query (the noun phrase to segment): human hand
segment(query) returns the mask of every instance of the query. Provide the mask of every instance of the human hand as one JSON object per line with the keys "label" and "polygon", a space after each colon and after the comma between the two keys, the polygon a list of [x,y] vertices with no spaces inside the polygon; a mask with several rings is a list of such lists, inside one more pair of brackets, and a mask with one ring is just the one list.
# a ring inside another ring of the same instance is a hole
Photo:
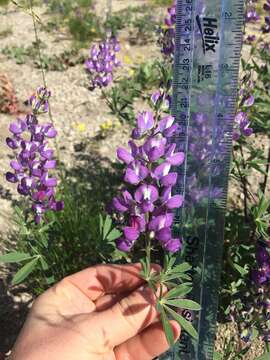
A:
{"label": "human hand", "polygon": [[[12,352],[10,359],[15,360],[150,360],[164,352],[169,348],[155,305],[156,297],[139,275],[141,268],[140,264],[133,264],[129,265],[100,265],[89,268],[67,277],[40,296],[35,301],[29,315]],[[180,329],[177,322],[171,321],[175,339],[180,337]],[[153,270],[159,270],[158,265],[152,265]]]}

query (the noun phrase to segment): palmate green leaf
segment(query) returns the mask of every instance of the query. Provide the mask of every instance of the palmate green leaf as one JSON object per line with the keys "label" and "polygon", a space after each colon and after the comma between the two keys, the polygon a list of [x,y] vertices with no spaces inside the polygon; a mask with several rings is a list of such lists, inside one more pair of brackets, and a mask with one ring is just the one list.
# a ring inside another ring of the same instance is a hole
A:
{"label": "palmate green leaf", "polygon": [[49,269],[49,265],[48,264],[42,255],[40,258],[40,262],[43,270],[46,271]]}
{"label": "palmate green leaf", "polygon": [[174,279],[191,280],[191,277],[189,275],[182,273],[176,273],[172,274],[173,273],[163,276],[163,279],[166,281],[174,280]]}
{"label": "palmate green leaf", "polygon": [[28,253],[14,252],[3,255],[0,255],[0,263],[15,263],[23,261],[31,258],[31,255]]}
{"label": "palmate green leaf", "polygon": [[163,307],[161,307],[161,313],[160,311],[161,319],[163,327],[166,337],[167,341],[171,348],[174,344],[174,336],[173,332],[172,327],[166,314]]}
{"label": "palmate green leaf", "polygon": [[109,241],[113,241],[120,237],[122,233],[117,229],[115,227],[107,236],[107,240]]}
{"label": "palmate green leaf", "polygon": [[167,300],[168,299],[164,300],[164,303],[171,306],[178,307],[182,309],[185,309],[199,311],[201,308],[199,304],[191,300],[187,299],[177,299],[171,300],[169,299]]}
{"label": "palmate green leaf", "polygon": [[249,270],[248,269],[241,266],[235,263],[234,262],[233,267],[243,276],[247,275],[249,272]]}
{"label": "palmate green leaf", "polygon": [[108,215],[107,214],[103,227],[103,240],[105,239],[109,232],[111,228],[112,224],[112,220],[110,216]]}
{"label": "palmate green leaf", "polygon": [[165,304],[163,305],[166,312],[167,312],[171,314],[171,315],[180,325],[187,333],[195,339],[198,339],[198,334],[196,330],[193,326],[190,321],[188,321],[182,316],[166,305]]}
{"label": "palmate green leaf", "polygon": [[174,264],[175,264],[176,258],[177,257],[171,257],[168,262],[168,264],[167,269],[170,270],[171,270]]}
{"label": "palmate green leaf", "polygon": [[192,289],[192,287],[190,283],[185,283],[181,284],[169,291],[163,298],[166,299],[173,299],[180,296],[183,296],[189,293]]}
{"label": "palmate green leaf", "polygon": [[13,278],[12,283],[12,285],[16,285],[20,283],[34,270],[36,265],[37,265],[39,258],[40,257],[35,257],[34,259],[27,263],[17,272]]}
{"label": "palmate green leaf", "polygon": [[185,262],[185,263],[180,264],[174,267],[171,271],[171,272],[176,273],[184,273],[191,269],[192,267],[189,263]]}

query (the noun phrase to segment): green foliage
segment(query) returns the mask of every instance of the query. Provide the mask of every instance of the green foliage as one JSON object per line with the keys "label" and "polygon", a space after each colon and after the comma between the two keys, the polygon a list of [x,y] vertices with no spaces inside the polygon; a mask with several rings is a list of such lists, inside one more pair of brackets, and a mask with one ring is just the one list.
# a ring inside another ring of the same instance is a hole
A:
{"label": "green foliage", "polygon": [[[69,67],[74,66],[78,64],[84,63],[85,58],[77,49],[73,48],[70,50],[66,50],[59,55],[55,55],[49,56],[43,53],[39,57],[38,47],[34,41],[30,47],[16,46],[6,47],[2,49],[2,53],[7,56],[7,58],[15,60],[16,64],[21,65],[21,64],[30,63],[37,68],[42,68],[49,71],[64,71]],[[40,42],[41,49],[45,49],[46,47],[45,43]]]}
{"label": "green foliage", "polygon": [[158,23],[153,15],[149,14],[145,14],[145,15],[136,17],[132,23],[133,28],[130,32],[130,42],[133,44],[145,44],[150,42],[153,41],[154,36],[159,23]]}
{"label": "green foliage", "polygon": [[135,120],[134,102],[140,97],[144,98],[144,93],[146,96],[146,91],[152,89],[153,87],[157,87],[162,77],[162,65],[157,61],[153,62],[143,63],[136,67],[133,68],[134,72],[132,76],[122,78],[116,81],[114,86],[107,92],[103,93],[107,104],[110,109],[112,114],[116,115],[119,121],[134,124]]}
{"label": "green foliage", "polygon": [[83,47],[89,44],[90,41],[101,36],[101,26],[100,19],[95,15],[93,6],[92,1],[80,0],[73,1],[69,0],[56,1],[56,0],[48,1],[48,9],[54,16],[44,28],[42,29],[50,31],[55,28],[53,27],[67,26],[68,29],[74,40]]}
{"label": "green foliage", "polygon": [[101,35],[99,21],[97,17],[93,14],[92,13],[88,13],[81,17],[77,16],[71,16],[68,20],[68,27],[70,32],[73,36],[75,40],[82,43],[86,43],[87,41],[87,44],[93,39],[100,36]]}
{"label": "green foliage", "polygon": [[108,16],[104,24],[104,28],[110,30],[113,36],[117,36],[118,31],[130,26],[132,22],[132,12],[128,9],[125,10]]}
{"label": "green foliage", "polygon": [[172,1],[170,0],[151,0],[154,5],[163,6],[170,6],[172,5]]}
{"label": "green foliage", "polygon": [[188,334],[195,338],[198,336],[197,332],[190,321],[186,320],[179,312],[180,310],[189,309],[196,311],[200,311],[200,305],[193,301],[183,298],[192,290],[192,284],[189,279],[191,279],[187,273],[192,267],[187,263],[183,263],[175,266],[176,258],[165,255],[165,261],[164,266],[160,273],[151,272],[150,263],[148,258],[141,260],[142,268],[141,277],[146,280],[151,288],[156,292],[159,283],[161,289],[165,286],[169,291],[165,294],[160,293],[157,303],[157,310],[160,312],[163,325],[168,343],[172,346],[174,342],[173,339],[171,326],[169,323],[169,317],[173,317]]}
{"label": "green foliage", "polygon": [[66,181],[59,194],[65,200],[65,209],[58,213],[52,212],[48,214],[46,221],[38,225],[27,221],[21,208],[16,207],[16,220],[20,233],[14,235],[18,237],[17,246],[17,250],[0,256],[0,263],[15,263],[20,264],[19,269],[13,278],[13,285],[17,284],[23,281],[28,283],[32,288],[34,293],[38,294],[42,292],[50,285],[60,280],[67,275],[78,271],[84,268],[98,263],[109,262],[116,262],[124,258],[125,255],[119,252],[115,247],[115,239],[119,237],[121,233],[113,227],[111,218],[102,214],[101,200],[97,201],[94,200],[103,198],[102,192],[99,196],[95,190],[96,199],[92,197],[91,192],[84,190],[86,188]]}

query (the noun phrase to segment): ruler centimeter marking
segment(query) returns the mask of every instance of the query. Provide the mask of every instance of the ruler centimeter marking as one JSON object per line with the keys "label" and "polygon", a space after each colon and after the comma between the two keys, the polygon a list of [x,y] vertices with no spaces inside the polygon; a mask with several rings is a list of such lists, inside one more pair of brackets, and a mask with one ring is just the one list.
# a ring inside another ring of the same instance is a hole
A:
{"label": "ruler centimeter marking", "polygon": [[177,0],[177,18],[175,48],[173,91],[173,105],[172,112],[181,130],[175,139],[179,148],[186,153],[185,164],[177,169],[179,176],[175,191],[184,195],[185,199],[184,206],[176,212],[175,231],[184,238],[184,248],[178,260],[191,262],[192,268],[190,273],[195,287],[190,297],[200,303],[202,310],[198,313],[183,311],[182,315],[193,323],[199,334],[199,340],[194,340],[183,331],[180,341],[173,350],[161,359],[202,360],[209,360],[213,359],[222,257],[224,224],[232,143],[232,135],[237,95],[238,78],[242,38],[244,0]]}

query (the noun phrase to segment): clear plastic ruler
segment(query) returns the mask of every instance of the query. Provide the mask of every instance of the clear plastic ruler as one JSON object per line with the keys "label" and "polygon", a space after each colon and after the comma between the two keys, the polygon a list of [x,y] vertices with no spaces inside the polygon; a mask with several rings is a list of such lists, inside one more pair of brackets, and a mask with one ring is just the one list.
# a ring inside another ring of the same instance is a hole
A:
{"label": "clear plastic ruler", "polygon": [[216,324],[224,235],[224,224],[232,143],[232,135],[237,95],[238,79],[243,27],[244,0],[177,0],[177,11],[176,41],[173,88],[173,113],[179,125],[179,133],[175,139],[178,145],[186,154],[186,163],[177,169],[179,174],[176,192],[185,195],[184,207],[176,213],[176,231],[184,238],[184,246],[179,260],[188,262],[193,266],[190,274],[193,280],[194,290],[189,297],[201,304],[202,310],[196,314],[186,310],[182,315],[193,323],[199,334],[199,339],[195,341],[183,331],[180,341],[172,352],[165,355],[164,359],[199,360],[213,359]]}

